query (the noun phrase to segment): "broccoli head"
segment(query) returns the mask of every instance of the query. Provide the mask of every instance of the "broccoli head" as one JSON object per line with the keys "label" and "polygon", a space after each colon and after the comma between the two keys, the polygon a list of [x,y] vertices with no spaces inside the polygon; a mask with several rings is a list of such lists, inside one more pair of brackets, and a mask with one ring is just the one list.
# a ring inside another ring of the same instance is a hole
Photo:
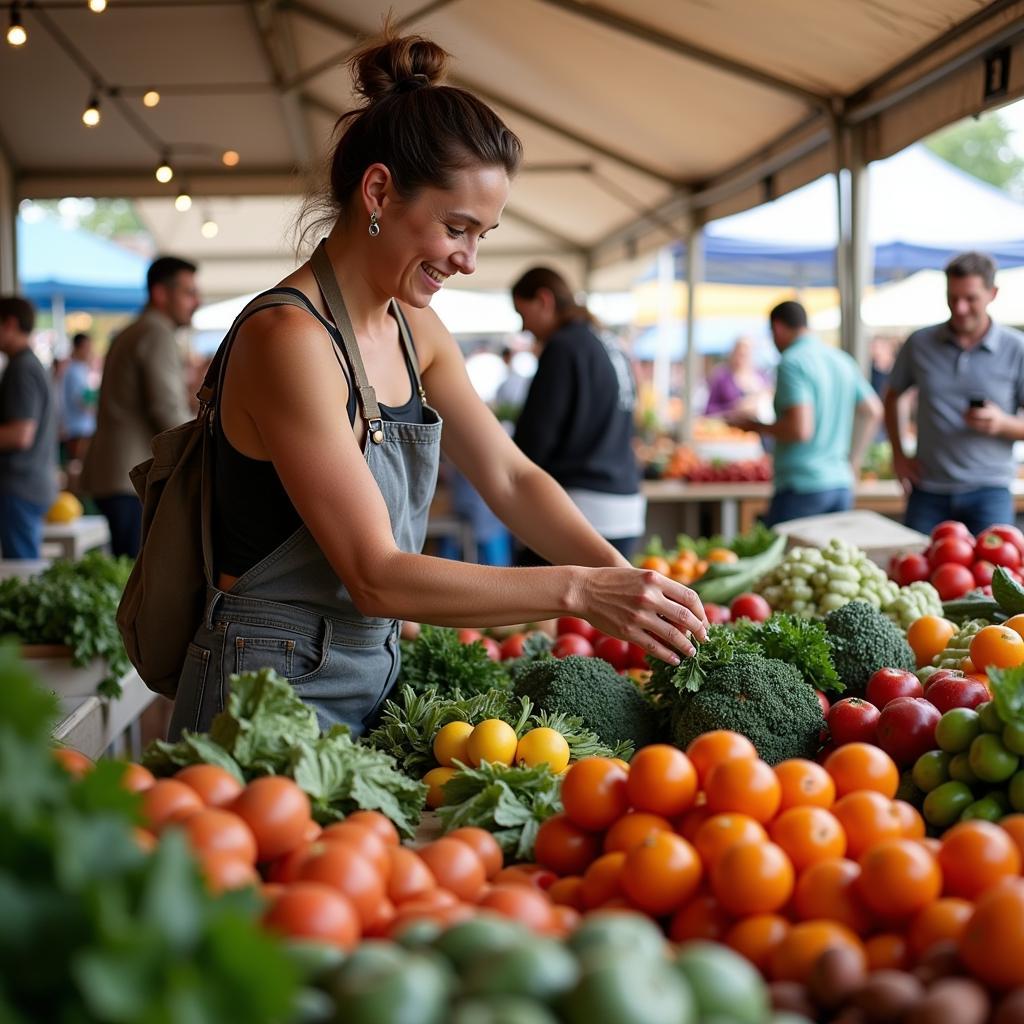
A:
{"label": "broccoli head", "polygon": [[903,631],[879,610],[864,601],[852,601],[828,614],[824,620],[834,666],[846,689],[845,696],[862,696],[872,674],[880,668],[890,667],[913,671],[916,667],[916,660]]}
{"label": "broccoli head", "polygon": [[632,681],[617,674],[610,664],[599,658],[572,656],[562,659],[543,659],[525,667],[515,682],[515,695],[527,697],[540,711],[578,716],[609,747],[624,741],[632,742],[637,748],[658,741],[657,712]]}
{"label": "broccoli head", "polygon": [[790,758],[815,756],[825,724],[821,706],[813,688],[791,664],[754,653],[742,652],[709,674],[697,689],[680,693],[672,706],[672,742],[683,750],[700,734],[718,729],[728,729],[742,734],[751,740],[763,760],[773,765]]}

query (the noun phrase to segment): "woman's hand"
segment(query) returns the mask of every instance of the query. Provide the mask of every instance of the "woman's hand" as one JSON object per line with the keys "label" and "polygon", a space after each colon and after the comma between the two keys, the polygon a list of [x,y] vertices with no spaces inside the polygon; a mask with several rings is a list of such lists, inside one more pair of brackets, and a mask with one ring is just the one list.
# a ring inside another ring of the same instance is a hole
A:
{"label": "woman's hand", "polygon": [[654,571],[629,568],[598,568],[585,571],[579,613],[600,630],[640,646],[648,653],[671,664],[679,664],[678,652],[691,657],[695,652],[693,640],[705,641],[708,623],[701,601],[694,591]]}

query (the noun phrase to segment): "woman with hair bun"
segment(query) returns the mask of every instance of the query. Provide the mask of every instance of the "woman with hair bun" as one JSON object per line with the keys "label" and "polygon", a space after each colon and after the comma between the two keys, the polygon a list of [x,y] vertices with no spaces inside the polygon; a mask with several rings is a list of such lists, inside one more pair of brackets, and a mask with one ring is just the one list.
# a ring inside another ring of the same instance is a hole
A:
{"label": "woman with hair bun", "polygon": [[[662,576],[634,568],[592,529],[556,482],[519,452],[468,381],[459,348],[430,308],[431,299],[451,276],[474,272],[479,244],[497,227],[522,155],[520,141],[485,104],[464,90],[440,84],[449,55],[427,39],[386,34],[351,60],[355,85],[365,102],[341,118],[327,186],[312,210],[327,233],[308,262],[242,310],[223,346],[213,431],[215,478],[212,499],[213,578],[203,623],[191,644],[180,681],[170,733],[207,728],[226,701],[227,679],[234,672],[270,666],[315,710],[323,726],[342,722],[358,735],[370,724],[397,676],[399,622],[404,619],[447,626],[492,626],[573,614],[670,662],[693,652],[691,638],[703,639],[707,620],[696,594]],[[444,420],[444,450],[512,531],[553,566],[517,570],[471,565],[421,555],[435,479]]]}

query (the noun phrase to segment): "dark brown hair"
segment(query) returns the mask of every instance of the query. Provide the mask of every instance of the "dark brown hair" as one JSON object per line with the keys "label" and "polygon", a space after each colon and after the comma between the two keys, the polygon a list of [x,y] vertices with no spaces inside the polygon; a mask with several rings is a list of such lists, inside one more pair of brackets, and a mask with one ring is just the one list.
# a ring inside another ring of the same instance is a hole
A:
{"label": "dark brown hair", "polygon": [[553,296],[560,326],[570,322],[581,321],[597,327],[598,321],[585,306],[578,303],[568,283],[560,273],[546,266],[537,266],[526,271],[513,285],[511,291],[513,298],[532,300],[542,288],[548,290]]}
{"label": "dark brown hair", "polygon": [[971,276],[977,276],[981,278],[985,287],[991,290],[995,285],[995,278],[997,267],[995,260],[983,253],[975,251],[969,251],[958,255],[951,260],[945,268],[946,278],[965,278]]}
{"label": "dark brown hair", "polygon": [[808,327],[808,319],[805,307],[800,303],[794,300],[787,300],[780,303],[772,309],[769,315],[769,322],[777,322],[791,329],[800,329]]}
{"label": "dark brown hair", "polygon": [[475,165],[503,167],[511,178],[518,170],[523,154],[520,140],[487,105],[466,90],[440,84],[450,55],[434,42],[420,36],[396,36],[387,22],[380,37],[360,49],[349,60],[355,88],[366,102],[339,117],[334,130],[338,138],[331,158],[327,185],[308,202],[299,220],[307,222],[301,230],[301,241],[339,216],[359,187],[366,168],[375,163],[387,165],[399,196],[405,200],[413,199],[424,187],[451,188],[455,171]]}
{"label": "dark brown hair", "polygon": [[12,317],[16,319],[20,332],[27,334],[31,333],[35,325],[35,310],[31,303],[19,296],[0,296],[0,322]]}

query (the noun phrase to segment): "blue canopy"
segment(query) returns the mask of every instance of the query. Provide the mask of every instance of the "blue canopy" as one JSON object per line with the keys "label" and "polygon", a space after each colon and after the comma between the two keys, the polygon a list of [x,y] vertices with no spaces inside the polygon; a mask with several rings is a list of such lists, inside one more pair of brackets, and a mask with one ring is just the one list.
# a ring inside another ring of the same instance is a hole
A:
{"label": "blue canopy", "polygon": [[[916,144],[888,159],[869,165],[869,238],[873,251],[875,284],[897,280],[923,269],[941,269],[956,253],[975,248],[993,255],[1003,269],[1024,265],[1024,204],[933,154],[922,144]],[[835,179],[831,174],[774,201],[706,225],[704,245],[704,279],[711,282],[802,287],[834,285],[837,236]],[[678,277],[684,276],[685,246],[677,247]]]}
{"label": "blue canopy", "polygon": [[85,230],[68,228],[48,216],[28,222],[19,217],[17,224],[18,273],[22,294],[37,306],[49,307],[55,298],[62,299],[66,310],[108,311],[117,312],[138,310],[146,301],[145,283],[148,260]]}

